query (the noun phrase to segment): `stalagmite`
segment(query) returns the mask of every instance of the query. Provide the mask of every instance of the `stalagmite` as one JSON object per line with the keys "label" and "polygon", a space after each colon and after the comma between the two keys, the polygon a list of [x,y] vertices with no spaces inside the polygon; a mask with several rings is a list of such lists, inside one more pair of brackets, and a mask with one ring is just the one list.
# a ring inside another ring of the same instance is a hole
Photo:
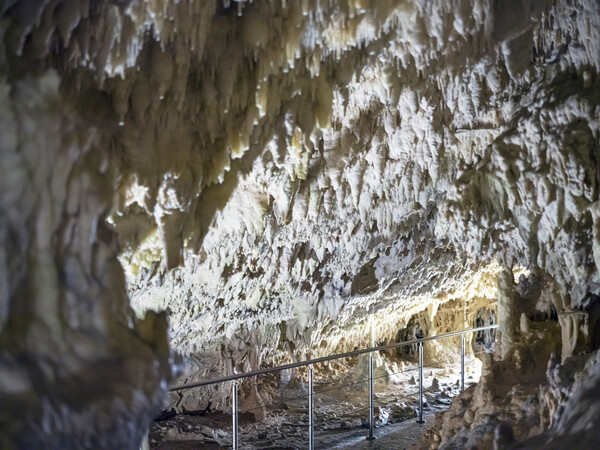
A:
{"label": "stalagmite", "polygon": [[516,300],[514,289],[514,284],[512,271],[504,269],[498,275],[498,286],[497,290],[498,300],[498,320],[500,324],[500,336],[501,354],[503,358],[511,351],[514,345],[517,321],[516,317],[517,313],[515,304]]}

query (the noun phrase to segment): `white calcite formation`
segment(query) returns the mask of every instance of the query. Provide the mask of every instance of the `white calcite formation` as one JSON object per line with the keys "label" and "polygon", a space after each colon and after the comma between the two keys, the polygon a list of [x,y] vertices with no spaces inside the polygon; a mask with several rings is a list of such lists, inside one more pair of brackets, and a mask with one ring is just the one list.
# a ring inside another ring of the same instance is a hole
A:
{"label": "white calcite formation", "polygon": [[[507,367],[488,368],[488,374],[514,367],[525,372],[506,384],[539,383],[544,419],[519,439],[547,429],[569,396],[544,374],[550,354],[561,363],[600,346],[598,315],[600,251],[600,121],[600,6],[596,0],[517,1],[272,0],[236,1],[142,0],[91,2],[87,0],[7,1],[0,5],[0,317],[0,432],[0,445],[98,446],[133,447],[160,401],[168,376],[165,320],[151,310],[168,312],[170,348],[185,356],[185,379],[201,379],[347,350],[375,342],[393,341],[414,316],[429,335],[475,325],[479,309],[498,299],[498,316],[502,321],[499,355]],[[523,352],[533,335],[545,342],[530,375]],[[474,405],[470,424],[455,422],[436,442],[451,443],[454,429],[484,422]],[[472,402],[494,399],[483,381]],[[435,320],[437,310],[455,304],[457,312]],[[532,271],[515,285],[512,275],[522,266]],[[117,250],[126,278],[132,312],[116,257]]]}

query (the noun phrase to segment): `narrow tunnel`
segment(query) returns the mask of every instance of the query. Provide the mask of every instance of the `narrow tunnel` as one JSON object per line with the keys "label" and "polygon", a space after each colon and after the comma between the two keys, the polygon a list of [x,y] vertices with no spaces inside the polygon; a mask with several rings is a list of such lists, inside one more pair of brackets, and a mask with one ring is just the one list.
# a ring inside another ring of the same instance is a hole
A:
{"label": "narrow tunnel", "polygon": [[[315,448],[573,448],[600,447],[600,300],[600,78],[600,5],[597,0],[350,0],[108,0],[4,0],[0,10],[0,448],[229,448],[238,427],[239,448],[307,448],[312,429]],[[364,440],[374,423],[377,441]],[[413,426],[424,412],[426,423]]]}

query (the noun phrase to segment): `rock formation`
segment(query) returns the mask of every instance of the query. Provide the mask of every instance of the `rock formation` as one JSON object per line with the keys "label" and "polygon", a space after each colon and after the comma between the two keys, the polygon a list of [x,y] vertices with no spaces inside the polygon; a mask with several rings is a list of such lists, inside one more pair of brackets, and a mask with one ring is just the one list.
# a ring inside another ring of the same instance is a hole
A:
{"label": "rock formation", "polygon": [[[185,379],[200,379],[313,357],[369,344],[371,328],[377,342],[394,340],[411,325],[434,335],[497,316],[501,325],[497,361],[486,361],[483,381],[462,399],[468,422],[446,420],[435,441],[442,446],[478,427],[481,442],[492,442],[494,430],[488,419],[499,411],[516,411],[527,399],[538,398],[525,417],[513,416],[517,441],[546,431],[549,440],[576,433],[577,397],[591,387],[575,373],[599,374],[594,352],[600,345],[600,204],[598,198],[600,167],[600,6],[596,0],[443,1],[405,0],[300,1],[84,0],[5,0],[0,11],[0,446],[135,447],[163,399],[173,360],[168,348],[183,356]],[[443,349],[428,348],[430,358],[442,358]],[[510,391],[512,407],[498,400]],[[192,392],[183,404],[198,403]]]}

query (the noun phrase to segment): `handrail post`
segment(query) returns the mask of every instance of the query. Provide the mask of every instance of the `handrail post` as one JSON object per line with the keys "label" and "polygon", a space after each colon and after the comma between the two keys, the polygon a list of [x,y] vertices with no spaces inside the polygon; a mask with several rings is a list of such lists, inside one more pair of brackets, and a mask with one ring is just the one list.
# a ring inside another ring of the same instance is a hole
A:
{"label": "handrail post", "polygon": [[369,434],[366,440],[375,440],[373,429],[374,430],[373,395],[373,369],[374,365],[372,352],[369,355]]}
{"label": "handrail post", "polygon": [[461,393],[465,389],[464,385],[465,375],[465,336],[463,333],[461,336]]}
{"label": "handrail post", "polygon": [[313,365],[309,365],[308,382],[308,388],[309,392],[308,399],[309,428],[309,450],[314,450],[314,410],[313,412],[314,405],[314,401],[313,396],[314,392],[313,379]]}
{"label": "handrail post", "polygon": [[237,381],[234,380],[232,384],[232,442],[233,450],[239,450],[238,443],[238,388],[237,390],[238,385]]}
{"label": "handrail post", "polygon": [[423,343],[422,340],[419,344],[419,419],[416,423],[424,423],[423,416]]}

